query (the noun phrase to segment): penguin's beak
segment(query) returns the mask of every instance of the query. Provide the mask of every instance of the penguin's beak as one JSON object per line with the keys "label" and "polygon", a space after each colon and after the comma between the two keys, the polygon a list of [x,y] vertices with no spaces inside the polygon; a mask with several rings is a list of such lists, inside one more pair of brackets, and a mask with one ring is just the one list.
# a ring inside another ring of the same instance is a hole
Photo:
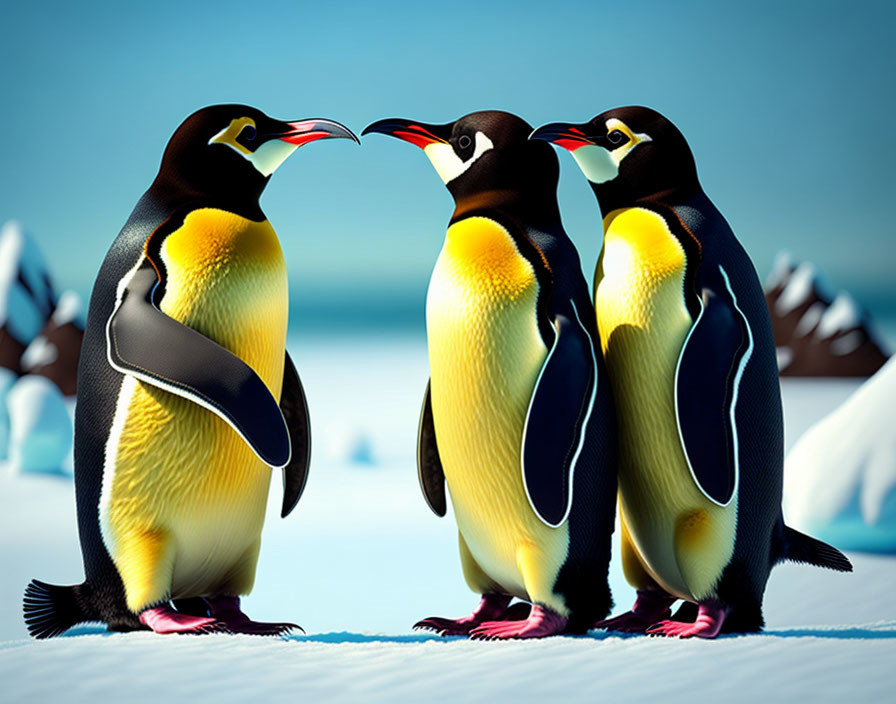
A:
{"label": "penguin's beak", "polygon": [[584,146],[597,144],[596,140],[587,136],[586,130],[589,126],[564,123],[551,123],[538,128],[531,133],[528,139],[541,140],[555,144],[572,152]]}
{"label": "penguin's beak", "polygon": [[341,138],[350,139],[359,144],[360,140],[353,132],[343,125],[335,121],[324,119],[307,119],[299,121],[283,123],[284,127],[284,132],[271,136],[296,147],[321,139]]}
{"label": "penguin's beak", "polygon": [[431,125],[419,122],[397,118],[390,118],[377,121],[365,127],[361,134],[362,136],[372,133],[379,133],[392,136],[415,145],[423,149],[432,144],[441,143],[447,143],[451,135],[452,123],[444,125]]}

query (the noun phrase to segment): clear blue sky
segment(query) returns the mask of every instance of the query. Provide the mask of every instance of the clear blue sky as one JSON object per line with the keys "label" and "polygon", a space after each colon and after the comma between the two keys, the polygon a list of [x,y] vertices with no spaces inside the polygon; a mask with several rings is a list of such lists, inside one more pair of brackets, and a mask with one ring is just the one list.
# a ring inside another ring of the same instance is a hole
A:
{"label": "clear blue sky", "polygon": [[[280,118],[330,117],[359,131],[372,120],[396,115],[440,123],[477,109],[498,108],[518,113],[534,125],[557,120],[585,120],[614,105],[640,103],[658,109],[679,125],[691,143],[705,189],[723,211],[764,276],[779,248],[816,261],[834,284],[851,289],[876,312],[896,305],[896,222],[890,212],[896,181],[895,4],[887,2],[514,2],[372,3],[240,2],[177,3],[161,0],[151,3],[6,3],[0,57],[0,141],[0,220],[20,218],[39,239],[59,283],[87,292],[106,248],[155,174],[166,139],[185,116],[205,103],[246,102]],[[451,209],[451,198],[419,149],[372,135],[360,148],[346,141],[315,143],[299,151],[276,173],[261,202],[283,243],[295,295],[312,299],[395,299],[420,305]],[[590,280],[600,243],[599,214],[587,184],[566,153],[561,157],[561,208]]]}

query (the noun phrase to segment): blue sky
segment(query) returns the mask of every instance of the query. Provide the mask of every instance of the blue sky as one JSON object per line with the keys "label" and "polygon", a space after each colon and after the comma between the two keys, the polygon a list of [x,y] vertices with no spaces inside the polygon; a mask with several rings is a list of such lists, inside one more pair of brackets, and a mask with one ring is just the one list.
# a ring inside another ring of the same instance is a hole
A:
{"label": "blue sky", "polygon": [[[20,218],[40,240],[58,282],[87,292],[104,253],[156,171],[167,138],[184,117],[202,104],[248,102],[279,118],[330,117],[359,131],[371,121],[394,115],[441,123],[477,109],[497,108],[516,112],[535,125],[554,120],[584,120],[612,106],[639,103],[658,109],[677,123],[691,143],[705,189],[727,217],[764,276],[778,248],[817,262],[835,285],[851,289],[877,313],[896,306],[896,227],[889,211],[896,180],[894,5],[883,2],[655,2],[446,2],[441,4],[253,2],[176,3],[163,0],[152,3],[17,3],[4,8],[5,39],[0,44],[0,141],[0,220]],[[261,202],[283,243],[295,296],[308,301],[396,305],[421,311],[425,289],[453,203],[423,154],[409,145],[373,135],[360,148],[346,141],[320,142],[301,149],[275,175]],[[594,199],[571,157],[561,153],[560,202],[566,226],[578,246],[589,280],[600,245],[600,220]]]}

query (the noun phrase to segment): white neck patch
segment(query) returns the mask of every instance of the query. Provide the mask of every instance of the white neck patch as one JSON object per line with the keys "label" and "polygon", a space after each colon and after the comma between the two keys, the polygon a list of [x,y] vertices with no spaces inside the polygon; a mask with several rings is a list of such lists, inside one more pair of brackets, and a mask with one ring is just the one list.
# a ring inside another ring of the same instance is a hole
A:
{"label": "white neck patch", "polygon": [[424,152],[432,163],[440,177],[446,185],[468,170],[473,163],[484,153],[494,147],[493,143],[483,132],[477,132],[475,136],[475,148],[472,156],[467,161],[463,161],[459,158],[450,144],[439,142],[432,143],[424,147]]}
{"label": "white neck patch", "polygon": [[252,163],[259,172],[265,176],[269,176],[297,149],[297,145],[276,138],[268,141],[257,148],[254,152],[247,154],[239,153]]}
{"label": "white neck patch", "polygon": [[252,164],[264,176],[269,176],[296,150],[297,145],[275,138],[263,143],[253,152],[237,141],[237,137],[245,126],[255,124],[248,118],[240,118],[235,120],[209,140],[209,144],[222,144],[232,149]]}
{"label": "white neck patch", "polygon": [[619,172],[618,162],[613,157],[613,153],[600,146],[589,144],[578,148],[571,152],[583,173],[590,182],[600,185],[617,177]]}

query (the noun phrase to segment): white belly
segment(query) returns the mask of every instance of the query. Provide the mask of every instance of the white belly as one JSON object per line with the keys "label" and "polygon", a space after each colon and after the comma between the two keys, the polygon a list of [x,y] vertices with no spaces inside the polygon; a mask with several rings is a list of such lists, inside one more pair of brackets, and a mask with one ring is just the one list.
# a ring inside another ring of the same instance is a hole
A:
{"label": "white belly", "polygon": [[427,302],[427,317],[433,413],[439,450],[459,530],[476,562],[490,577],[509,592],[527,599],[532,586],[527,587],[522,551],[533,546],[546,557],[535,571],[543,572],[552,585],[567,553],[568,531],[566,525],[553,530],[539,520],[529,504],[523,484],[520,458],[524,423],[534,385],[547,354],[536,323],[538,285],[532,267],[517,251],[507,232],[481,217],[462,221],[451,228],[431,280]]}

